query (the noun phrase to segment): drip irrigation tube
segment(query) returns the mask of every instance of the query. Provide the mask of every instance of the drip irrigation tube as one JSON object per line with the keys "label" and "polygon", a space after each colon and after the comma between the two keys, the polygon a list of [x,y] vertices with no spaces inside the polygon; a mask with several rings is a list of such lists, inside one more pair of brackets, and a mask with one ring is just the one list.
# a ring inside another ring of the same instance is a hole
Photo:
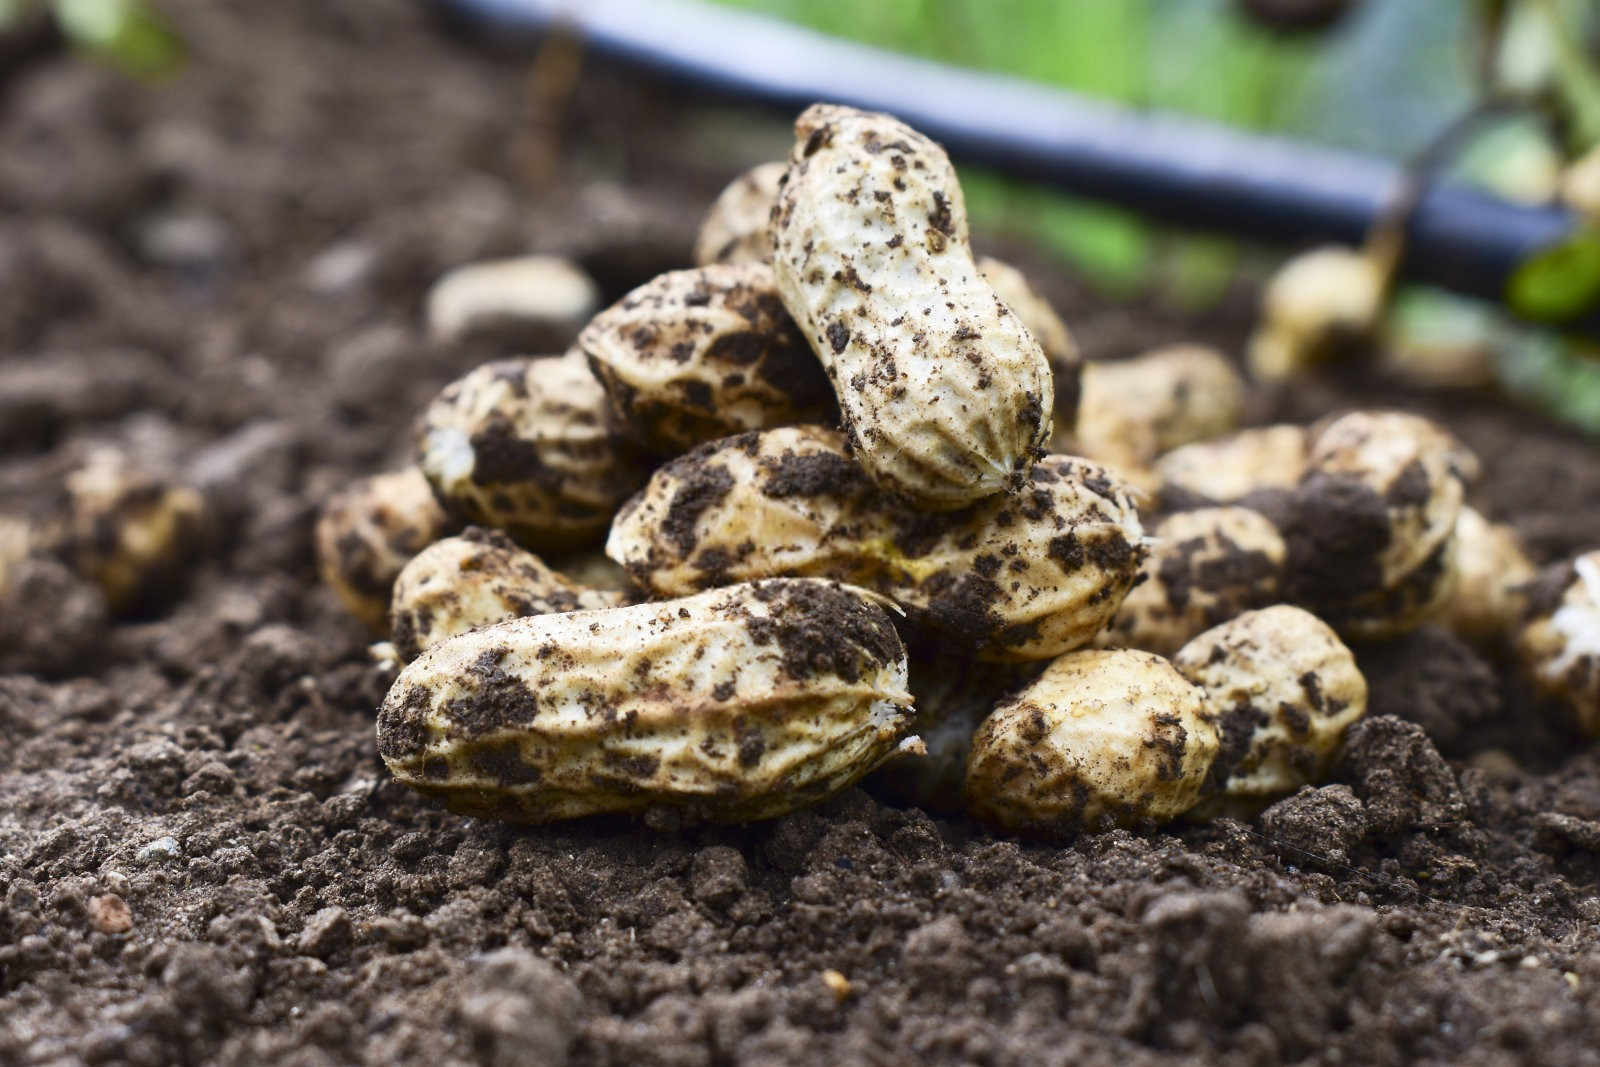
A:
{"label": "drip irrigation tube", "polygon": [[[580,34],[590,49],[720,94],[796,110],[820,98],[893,113],[945,144],[953,156],[1190,227],[1286,243],[1331,241],[1358,245],[1401,186],[1402,170],[1387,161],[1169,115],[1135,111],[1019,79],[942,65],[818,34],[771,18],[689,0],[436,0],[446,11],[500,40],[517,41],[557,23]],[[1461,292],[1501,300],[1511,271],[1530,254],[1559,242],[1578,224],[1571,211],[1514,204],[1454,183],[1439,183],[1424,191],[1410,218],[1403,275]]]}

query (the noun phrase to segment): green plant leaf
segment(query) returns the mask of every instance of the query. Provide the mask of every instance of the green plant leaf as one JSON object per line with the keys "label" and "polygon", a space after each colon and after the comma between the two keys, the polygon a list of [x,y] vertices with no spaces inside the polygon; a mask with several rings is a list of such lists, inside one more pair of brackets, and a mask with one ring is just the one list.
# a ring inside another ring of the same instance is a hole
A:
{"label": "green plant leaf", "polygon": [[977,168],[961,168],[960,175],[970,219],[976,228],[1029,238],[1074,266],[1103,291],[1116,296],[1129,296],[1148,280],[1154,254],[1154,238],[1152,228],[1132,212],[1087,200],[1062,195],[1044,187],[1007,179]]}
{"label": "green plant leaf", "polygon": [[1509,305],[1524,317],[1543,322],[1564,322],[1600,307],[1600,228],[1589,226],[1578,229],[1562,242],[1536,253],[1523,262],[1513,274],[1508,285],[1506,299]]}
{"label": "green plant leaf", "polygon": [[1554,60],[1556,86],[1567,106],[1571,122],[1570,136],[1574,148],[1579,151],[1600,142],[1600,71],[1589,54],[1579,42],[1586,28],[1584,21],[1591,11],[1586,3],[1557,3],[1552,0],[1546,0],[1546,12],[1554,27],[1556,51]]}
{"label": "green plant leaf", "polygon": [[1593,434],[1600,434],[1600,357],[1593,342],[1574,337],[1562,337],[1546,330],[1525,329],[1509,331],[1498,351],[1497,376],[1508,393],[1559,419]]}
{"label": "green plant leaf", "polygon": [[1221,299],[1238,270],[1239,249],[1236,243],[1228,239],[1195,233],[1176,233],[1163,243],[1161,265],[1166,294],[1180,309],[1195,312],[1211,307]]}
{"label": "green plant leaf", "polygon": [[54,0],[55,13],[64,34],[76,45],[100,55],[130,74],[147,77],[170,73],[180,65],[184,54],[181,41],[165,22],[140,0]]}

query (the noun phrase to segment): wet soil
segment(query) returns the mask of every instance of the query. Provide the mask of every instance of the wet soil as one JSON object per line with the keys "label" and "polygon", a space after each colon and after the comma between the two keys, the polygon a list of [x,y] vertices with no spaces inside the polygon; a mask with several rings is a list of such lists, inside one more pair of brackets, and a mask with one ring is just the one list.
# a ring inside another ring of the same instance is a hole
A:
{"label": "wet soil", "polygon": [[[1013,841],[855,789],[816,809],[748,828],[659,831],[607,820],[530,831],[451,815],[388,780],[375,753],[373,718],[387,681],[366,655],[367,636],[314,580],[309,522],[320,499],[350,478],[405,461],[408,420],[439,387],[494,352],[438,349],[419,328],[421,295],[443,268],[527,248],[576,255],[613,295],[687,260],[697,216],[731,174],[784,150],[784,123],[587,61],[575,83],[559,49],[535,63],[454,42],[411,2],[170,0],[191,59],[175,81],[142,87],[65,54],[47,31],[0,48],[0,512],[35,507],[91,443],[110,440],[203,488],[215,521],[171,599],[110,624],[77,602],[68,574],[35,574],[0,699],[0,1063],[988,1064],[1600,1063],[1600,751],[1573,739],[1497,660],[1434,631],[1363,655],[1379,713],[1355,729],[1333,779],[1254,818],[1049,844]],[[1485,461],[1474,503],[1517,526],[1542,561],[1600,542],[1600,469],[1595,446],[1486,396],[1411,394],[1349,371],[1259,397],[1253,418],[1310,418],[1362,404],[1410,406],[1442,416]],[[1052,270],[1044,284],[1091,357],[1114,358],[1162,341],[1206,337],[1236,352],[1249,320],[1245,288],[1199,319],[1145,305],[1116,305]],[[994,246],[1037,272],[1049,265],[1024,245]]]}

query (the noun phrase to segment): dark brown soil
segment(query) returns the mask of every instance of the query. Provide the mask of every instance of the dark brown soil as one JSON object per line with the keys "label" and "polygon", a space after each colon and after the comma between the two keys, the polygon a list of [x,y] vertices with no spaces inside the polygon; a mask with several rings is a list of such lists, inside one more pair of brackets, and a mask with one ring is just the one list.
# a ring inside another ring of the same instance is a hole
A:
{"label": "dark brown soil", "polygon": [[[449,42],[407,0],[170,0],[192,59],[177,81],[145,88],[60,53],[49,35],[0,53],[12,66],[0,78],[0,512],[37,505],[91,440],[114,440],[204,488],[217,522],[181,596],[157,614],[111,624],[77,602],[70,575],[34,576],[19,670],[0,681],[0,1063],[988,1064],[1600,1064],[1600,753],[1565,734],[1496,663],[1434,632],[1364,655],[1381,712],[1355,729],[1333,783],[1289,797],[1256,819],[1050,845],[1009,841],[853,790],[820,809],[744,829],[659,832],[616,821],[528,831],[451,815],[388,780],[376,757],[373,718],[387,682],[367,660],[366,637],[314,580],[309,519],[333,486],[405,459],[408,420],[442,384],[493,353],[433,349],[418,327],[420,296],[444,267],[528,247],[576,254],[613,295],[687,259],[696,217],[728,176],[784,150],[785,126],[590,63],[574,89],[551,52],[537,68]],[[1442,415],[1485,460],[1477,504],[1517,525],[1542,561],[1600,541],[1600,467],[1594,447],[1482,395],[1429,400],[1348,373],[1263,397],[1254,416],[1307,418],[1362,404],[1410,405]],[[1244,289],[1198,323],[1155,308],[1110,305],[1059,276],[1048,287],[1090,356],[1114,358],[1159,341],[1205,336],[1236,350],[1247,321]]]}

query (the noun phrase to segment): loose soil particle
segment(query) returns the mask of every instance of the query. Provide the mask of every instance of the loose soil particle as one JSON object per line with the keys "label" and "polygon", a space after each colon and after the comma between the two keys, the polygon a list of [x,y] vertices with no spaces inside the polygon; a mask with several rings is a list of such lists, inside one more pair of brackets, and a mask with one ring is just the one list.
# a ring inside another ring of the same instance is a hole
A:
{"label": "loose soil particle", "polygon": [[[714,155],[728,126],[661,85],[589,63],[563,112],[520,65],[451,43],[407,0],[337,5],[316,1],[168,0],[191,60],[174,83],[145,86],[48,49],[0,81],[0,373],[30,367],[26,434],[0,430],[0,511],[42,500],[91,439],[120,440],[156,464],[199,470],[229,530],[162,614],[110,624],[62,577],[63,599],[27,604],[28,632],[0,661],[0,1063],[956,1064],[1600,1063],[1600,754],[1568,737],[1497,663],[1429,635],[1364,658],[1378,684],[1416,695],[1359,728],[1331,783],[1277,803],[1259,818],[1047,844],[1009,841],[853,790],[819,808],[744,829],[656,832],[609,820],[531,831],[453,816],[388,780],[375,754],[373,715],[388,682],[313,573],[309,531],[318,501],[345,480],[405,461],[408,422],[439,387],[495,352],[434,348],[417,323],[425,287],[449,265],[533,249],[576,254],[615,298],[659,271],[689,262],[693,222],[732,173],[783,151],[785,123],[752,112],[749,137]],[[1479,395],[1432,398],[1375,384],[1352,369],[1261,397],[1253,419],[1307,419],[1356,406],[1397,405],[1440,414],[1485,460],[1476,504],[1519,528],[1542,563],[1600,541],[1600,469],[1592,446]],[[1091,358],[1117,358],[1169,340],[1203,340],[1237,352],[1250,322],[1245,286],[1201,320],[1099,299],[1020,246],[992,249],[1034,271]],[[152,221],[183,216],[222,236],[175,262],[140,238]]]}

